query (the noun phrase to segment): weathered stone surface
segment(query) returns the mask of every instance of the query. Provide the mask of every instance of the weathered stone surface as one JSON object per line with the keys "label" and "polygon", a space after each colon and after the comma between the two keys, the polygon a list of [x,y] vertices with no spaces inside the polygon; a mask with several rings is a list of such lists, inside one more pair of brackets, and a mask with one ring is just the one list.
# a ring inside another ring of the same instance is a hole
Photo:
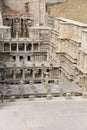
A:
{"label": "weathered stone surface", "polygon": [[0,25],[2,25],[2,20],[1,11],[0,14]]}
{"label": "weathered stone surface", "polygon": [[9,98],[10,102],[15,102],[16,100],[15,96],[12,96]]}
{"label": "weathered stone surface", "polygon": [[65,98],[68,99],[72,99],[72,97],[70,93],[66,93],[66,94]]}
{"label": "weathered stone surface", "polygon": [[[50,89],[51,88],[50,84],[51,82],[55,84],[58,84],[54,81],[59,81],[60,83],[60,87],[62,86],[66,86],[66,88],[64,88],[64,94],[69,92],[68,89],[71,85],[70,92],[77,92],[76,90],[78,87],[74,90],[74,86],[85,87],[87,86],[87,47],[86,43],[87,39],[87,24],[85,24],[67,19],[63,18],[53,17],[48,17],[48,21],[46,25],[45,1],[44,0],[36,1],[27,1],[27,2],[24,0],[20,1],[20,0],[16,1],[6,0],[8,1],[4,1],[3,6],[4,7],[2,12],[3,20],[3,24],[0,28],[0,62],[4,61],[5,65],[1,67],[1,75],[0,82],[10,84],[19,84],[20,80],[23,80],[25,85],[25,91],[26,89],[26,85],[30,83],[32,79],[33,84],[40,83],[40,84],[46,80],[46,85],[39,91],[38,92],[40,94],[46,95]],[[28,90],[27,94],[31,93],[32,94],[36,94],[38,89],[34,88],[30,87],[32,88],[28,88]],[[18,95],[22,95],[26,93],[23,92],[22,86],[17,93],[21,93]],[[49,73],[48,77],[46,77],[45,73]],[[2,25],[2,18],[0,14],[1,22]],[[54,88],[51,92],[55,92]],[[10,28],[10,27],[7,26],[11,26],[11,31]],[[47,87],[47,91],[45,90]],[[80,90],[79,93],[81,92]]]}
{"label": "weathered stone surface", "polygon": [[34,101],[35,100],[35,96],[34,95],[30,95],[29,97],[29,101]]}
{"label": "weathered stone surface", "polygon": [[48,100],[52,100],[53,98],[52,94],[48,94],[46,98]]}
{"label": "weathered stone surface", "polygon": [[87,100],[87,91],[84,91],[82,94],[82,98],[86,98]]}

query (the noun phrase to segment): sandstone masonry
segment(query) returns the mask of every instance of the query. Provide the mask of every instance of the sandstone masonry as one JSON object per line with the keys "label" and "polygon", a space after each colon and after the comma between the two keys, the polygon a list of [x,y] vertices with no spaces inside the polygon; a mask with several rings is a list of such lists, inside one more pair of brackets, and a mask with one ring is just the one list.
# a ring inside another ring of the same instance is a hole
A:
{"label": "sandstone masonry", "polygon": [[[62,93],[64,94],[68,92],[68,90],[72,93],[79,91],[81,94],[80,87],[86,90],[87,82],[87,47],[86,43],[87,39],[87,25],[82,23],[62,18],[48,16],[48,18],[46,17],[45,8],[45,1],[43,0],[36,1],[30,2],[32,1],[27,1],[27,2],[23,0],[21,1],[22,3],[18,0],[17,6],[18,5],[22,4],[22,6],[17,8],[13,5],[15,5],[15,0],[13,2],[9,0],[5,1],[4,1],[2,13],[0,15],[0,71],[0,83],[11,87],[12,91],[15,88],[19,89],[18,86],[22,81],[22,88],[24,84],[25,89],[27,88],[26,92],[27,94],[31,93],[35,94],[40,93],[38,94],[55,93],[58,97],[58,93]],[[26,86],[31,85],[30,89]],[[14,90],[14,94],[18,93]],[[40,92],[37,92],[37,87]],[[58,88],[57,91],[53,88]],[[19,94],[20,96],[20,91]]]}

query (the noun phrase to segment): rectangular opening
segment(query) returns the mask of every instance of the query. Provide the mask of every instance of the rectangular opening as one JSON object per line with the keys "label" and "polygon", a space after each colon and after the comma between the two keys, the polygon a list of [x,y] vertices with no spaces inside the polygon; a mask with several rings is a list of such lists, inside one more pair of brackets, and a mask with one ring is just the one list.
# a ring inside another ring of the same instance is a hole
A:
{"label": "rectangular opening", "polygon": [[31,57],[29,56],[27,56],[27,61],[30,61],[31,59]]}
{"label": "rectangular opening", "polygon": [[18,44],[15,43],[11,44],[11,49],[12,51],[16,51],[17,47],[17,45]]}
{"label": "rectangular opening", "polygon": [[23,61],[23,56],[19,56],[19,61]]}
{"label": "rectangular opening", "polygon": [[14,56],[12,57],[13,61],[16,61],[16,56]]}

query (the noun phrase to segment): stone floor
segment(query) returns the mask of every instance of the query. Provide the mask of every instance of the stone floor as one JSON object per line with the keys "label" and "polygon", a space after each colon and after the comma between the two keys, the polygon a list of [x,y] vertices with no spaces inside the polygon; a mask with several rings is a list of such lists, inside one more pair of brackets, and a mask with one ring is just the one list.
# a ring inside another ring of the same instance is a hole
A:
{"label": "stone floor", "polygon": [[58,97],[60,98],[55,98],[52,100],[47,100],[44,98],[37,99],[34,101],[30,101],[27,99],[19,99],[12,103],[13,102],[8,102],[0,103],[0,130],[87,130],[87,99],[82,99],[82,97],[74,97],[71,99],[66,99],[63,97]]}

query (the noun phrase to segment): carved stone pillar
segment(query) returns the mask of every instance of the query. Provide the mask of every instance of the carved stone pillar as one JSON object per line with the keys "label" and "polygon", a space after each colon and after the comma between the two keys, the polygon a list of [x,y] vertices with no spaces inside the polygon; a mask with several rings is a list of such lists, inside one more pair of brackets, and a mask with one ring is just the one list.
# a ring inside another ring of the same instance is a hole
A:
{"label": "carved stone pillar", "polygon": [[11,53],[11,41],[9,41],[9,44],[10,48],[9,49]]}
{"label": "carved stone pillar", "polygon": [[47,90],[48,88],[48,74],[49,73],[45,72],[45,86]]}
{"label": "carved stone pillar", "polygon": [[16,37],[18,40],[18,31],[16,31]]}
{"label": "carved stone pillar", "polygon": [[42,68],[41,77],[43,80],[44,76],[44,64],[42,64]]}
{"label": "carved stone pillar", "polygon": [[35,77],[35,64],[33,64],[33,80]]}
{"label": "carved stone pillar", "polygon": [[16,79],[16,64],[14,64],[13,68],[14,66],[13,75],[13,79]]}
{"label": "carved stone pillar", "polygon": [[24,58],[24,65],[26,63],[27,59],[27,55],[25,53]]}
{"label": "carved stone pillar", "polygon": [[42,69],[41,76],[42,80],[44,77],[44,70]]}
{"label": "carved stone pillar", "polygon": [[35,69],[33,69],[33,79],[35,79]]}
{"label": "carved stone pillar", "polygon": [[24,44],[24,50],[26,54],[26,40]]}
{"label": "carved stone pillar", "polygon": [[17,53],[19,51],[18,46],[18,42],[17,45]]}
{"label": "carved stone pillar", "polygon": [[16,70],[14,68],[13,73],[13,79],[16,79]]}
{"label": "carved stone pillar", "polygon": [[38,51],[40,51],[40,42],[38,45]]}
{"label": "carved stone pillar", "polygon": [[32,53],[34,50],[34,45],[32,41]]}
{"label": "carved stone pillar", "polygon": [[19,55],[16,56],[16,61],[19,62]]}
{"label": "carved stone pillar", "polygon": [[23,69],[22,74],[22,78],[25,79],[25,69]]}
{"label": "carved stone pillar", "polygon": [[52,68],[50,68],[49,77],[51,80],[52,76]]}

